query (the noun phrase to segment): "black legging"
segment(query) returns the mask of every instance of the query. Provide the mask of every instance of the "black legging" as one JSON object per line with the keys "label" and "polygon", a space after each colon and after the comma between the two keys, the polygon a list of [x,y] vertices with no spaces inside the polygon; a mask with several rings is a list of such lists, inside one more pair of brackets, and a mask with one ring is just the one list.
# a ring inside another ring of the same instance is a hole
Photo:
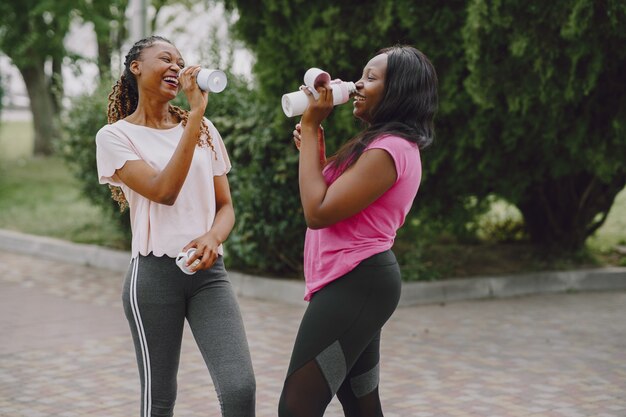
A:
{"label": "black legging", "polygon": [[320,417],[336,393],[347,417],[382,417],[382,413],[378,391],[380,330],[398,305],[401,286],[400,271],[393,252],[389,250],[365,259],[353,270],[325,287],[313,296],[301,322],[279,404],[279,417]]}

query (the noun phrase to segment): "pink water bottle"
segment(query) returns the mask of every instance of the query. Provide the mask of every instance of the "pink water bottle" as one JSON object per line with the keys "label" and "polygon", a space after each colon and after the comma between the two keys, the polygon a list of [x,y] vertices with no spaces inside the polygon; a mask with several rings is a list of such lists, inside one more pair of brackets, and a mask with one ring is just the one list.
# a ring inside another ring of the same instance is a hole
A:
{"label": "pink water bottle", "polygon": [[[304,83],[310,90],[316,99],[319,97],[315,87],[329,80],[333,95],[333,105],[345,104],[356,91],[356,85],[352,82],[347,82],[337,79],[331,81],[329,73],[317,68],[310,68],[305,74],[304,79]],[[294,92],[283,95],[281,100],[282,108],[287,117],[292,117],[302,115],[308,106],[308,96],[302,91],[299,90]]]}

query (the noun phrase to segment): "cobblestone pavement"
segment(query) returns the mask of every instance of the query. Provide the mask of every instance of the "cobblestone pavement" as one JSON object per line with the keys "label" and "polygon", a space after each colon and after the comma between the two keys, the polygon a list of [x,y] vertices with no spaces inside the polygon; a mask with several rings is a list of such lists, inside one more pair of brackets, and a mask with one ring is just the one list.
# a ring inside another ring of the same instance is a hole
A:
{"label": "cobblestone pavement", "polygon": [[[380,390],[386,417],[508,417],[531,416],[566,417],[626,417],[626,292],[552,295],[399,308],[383,330]],[[132,344],[120,300],[122,277],[119,273],[0,252],[0,415],[9,417],[88,416],[126,417],[139,415],[139,381]],[[297,306],[243,298],[240,302],[248,334],[257,381],[257,417],[276,416],[277,403],[295,333],[304,308]],[[186,328],[179,377],[179,393],[175,414],[181,417],[218,416],[218,405],[211,381],[190,333]],[[338,402],[334,399],[325,416],[343,416]]]}

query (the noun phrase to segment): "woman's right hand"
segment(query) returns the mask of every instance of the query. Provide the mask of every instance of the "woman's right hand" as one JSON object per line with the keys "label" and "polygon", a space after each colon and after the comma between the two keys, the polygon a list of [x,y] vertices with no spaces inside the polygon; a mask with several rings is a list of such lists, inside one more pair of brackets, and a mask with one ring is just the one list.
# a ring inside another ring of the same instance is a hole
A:
{"label": "woman's right hand", "polygon": [[301,86],[300,88],[308,97],[309,103],[302,116],[301,120],[301,124],[315,126],[320,125],[324,119],[326,119],[333,109],[333,92],[329,82],[325,80],[324,84],[316,85],[316,90],[318,94],[317,100],[308,86]]}
{"label": "woman's right hand", "polygon": [[200,89],[197,83],[196,78],[201,68],[200,66],[191,66],[183,69],[179,74],[179,83],[180,87],[184,92],[187,98],[190,107],[190,111],[198,110],[203,115],[208,102],[208,93]]}

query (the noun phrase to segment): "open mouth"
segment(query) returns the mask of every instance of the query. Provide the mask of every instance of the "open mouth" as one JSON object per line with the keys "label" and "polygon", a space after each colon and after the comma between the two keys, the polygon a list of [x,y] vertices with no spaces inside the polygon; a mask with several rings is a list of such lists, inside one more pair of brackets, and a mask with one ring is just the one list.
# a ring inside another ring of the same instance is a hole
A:
{"label": "open mouth", "polygon": [[357,102],[363,102],[365,101],[365,97],[357,94],[353,97],[354,99],[355,104]]}
{"label": "open mouth", "polygon": [[168,76],[163,79],[167,84],[168,84],[173,87],[178,88],[178,81],[177,77],[172,76]]}

